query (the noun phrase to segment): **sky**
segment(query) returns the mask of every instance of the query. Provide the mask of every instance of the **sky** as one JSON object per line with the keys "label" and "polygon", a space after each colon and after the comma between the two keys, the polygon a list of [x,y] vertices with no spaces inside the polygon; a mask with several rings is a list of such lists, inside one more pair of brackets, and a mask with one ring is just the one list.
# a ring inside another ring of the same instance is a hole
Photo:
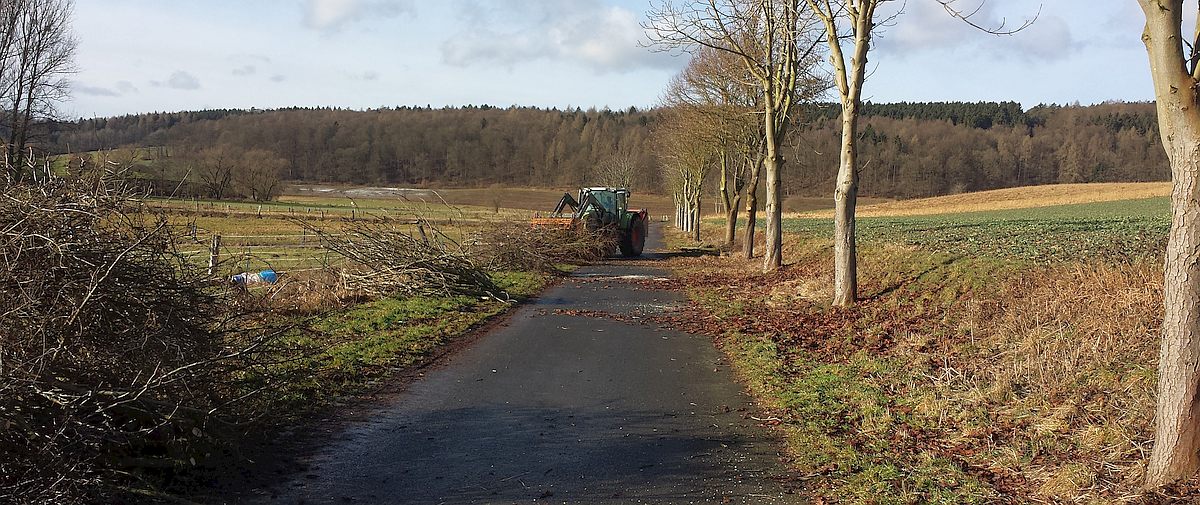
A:
{"label": "sky", "polygon": [[[224,108],[265,109],[296,106],[326,106],[359,109],[408,105],[437,107],[468,105],[622,108],[654,106],[671,77],[686,65],[686,56],[655,52],[645,48],[646,0],[76,0],[73,28],[78,44],[72,99],[60,107],[66,117],[98,117],[145,112]],[[869,57],[871,71],[863,97],[872,101],[1017,101],[1029,108],[1040,103],[1096,103],[1110,100],[1143,101],[1153,98],[1148,66],[1141,41],[1142,15],[1134,0],[996,0],[983,4],[972,21],[985,26],[1016,26],[1037,15],[1030,28],[1010,36],[987,35],[949,16],[935,0],[907,0],[888,3],[889,14],[903,10],[891,25],[884,27]],[[980,0],[956,0],[963,10],[974,11]]]}

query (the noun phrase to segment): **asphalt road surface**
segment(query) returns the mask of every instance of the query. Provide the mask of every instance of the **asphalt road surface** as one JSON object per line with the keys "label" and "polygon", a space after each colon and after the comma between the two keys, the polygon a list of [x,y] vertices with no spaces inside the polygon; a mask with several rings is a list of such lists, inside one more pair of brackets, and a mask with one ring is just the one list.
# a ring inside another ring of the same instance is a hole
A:
{"label": "asphalt road surface", "polygon": [[[573,277],[517,311],[509,320],[416,382],[363,423],[353,423],[306,461],[308,468],[271,492],[270,503],[338,503],[472,504],[545,503],[597,504],[790,503],[798,498],[784,490],[778,440],[755,420],[752,405],[710,339],[652,326],[576,313],[581,310],[625,314],[669,311],[683,302],[679,294],[642,288],[635,280],[666,275],[666,271],[617,261],[579,270]],[[659,242],[653,231],[648,248]]]}

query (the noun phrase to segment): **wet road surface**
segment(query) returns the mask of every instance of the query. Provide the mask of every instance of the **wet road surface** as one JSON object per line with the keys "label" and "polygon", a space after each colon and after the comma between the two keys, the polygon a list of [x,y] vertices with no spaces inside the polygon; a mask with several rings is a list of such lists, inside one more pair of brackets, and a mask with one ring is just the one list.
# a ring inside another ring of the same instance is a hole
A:
{"label": "wet road surface", "polygon": [[646,325],[572,313],[583,310],[627,314],[669,311],[685,302],[676,293],[646,289],[635,280],[667,275],[664,270],[614,260],[608,264],[585,268],[516,312],[505,326],[499,327],[415,383],[364,422],[352,424],[306,460],[307,470],[280,484],[265,501],[273,503],[337,504],[348,503],[460,504],[557,503],[587,504],[792,503],[798,498],[784,491],[778,441],[754,419],[752,405],[710,339]]}

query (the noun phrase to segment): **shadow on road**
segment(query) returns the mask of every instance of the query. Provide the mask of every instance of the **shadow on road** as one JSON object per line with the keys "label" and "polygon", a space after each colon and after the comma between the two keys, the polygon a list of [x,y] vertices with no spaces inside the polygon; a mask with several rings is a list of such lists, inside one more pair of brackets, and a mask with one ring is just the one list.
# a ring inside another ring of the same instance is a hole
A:
{"label": "shadow on road", "polygon": [[[597,503],[763,503],[754,497],[766,495],[763,488],[776,485],[764,471],[745,464],[750,453],[764,449],[750,441],[714,427],[708,432],[696,433],[694,420],[654,411],[611,409],[598,404],[582,409],[492,406],[432,410],[405,417],[402,423],[382,422],[358,429],[348,437],[370,439],[374,444],[338,444],[349,449],[329,455],[282,494],[270,497],[300,503],[407,503],[417,505],[451,503],[512,503],[553,497],[554,501]],[[715,420],[715,414],[697,412],[694,416]]]}

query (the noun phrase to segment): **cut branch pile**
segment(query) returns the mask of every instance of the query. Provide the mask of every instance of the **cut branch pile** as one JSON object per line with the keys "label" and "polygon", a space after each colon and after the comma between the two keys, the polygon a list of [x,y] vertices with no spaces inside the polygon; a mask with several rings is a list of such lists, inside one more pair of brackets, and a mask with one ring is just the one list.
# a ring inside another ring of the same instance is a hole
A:
{"label": "cut branch pile", "polygon": [[108,485],[133,468],[167,467],[191,463],[195,448],[215,427],[214,412],[230,403],[227,382],[232,367],[263,351],[268,339],[242,325],[234,334],[237,318],[226,311],[219,294],[208,289],[208,279],[176,252],[173,231],[163,218],[151,218],[120,192],[107,191],[103,185],[52,180],[41,186],[9,185],[0,196],[0,454],[0,503],[71,503],[100,501]]}
{"label": "cut branch pile", "polygon": [[502,294],[489,275],[466,255],[459,244],[441,232],[427,221],[419,220],[415,226],[412,222],[385,218],[378,218],[367,221],[352,221],[336,234],[331,234],[305,223],[309,230],[320,237],[323,247],[346,258],[352,265],[340,271],[342,287],[353,292],[360,292],[379,297],[398,296],[474,296],[500,298]]}
{"label": "cut branch pile", "polygon": [[575,228],[534,227],[523,223],[509,223],[495,226],[479,234],[469,242],[469,252],[485,268],[495,271],[517,271],[521,270],[555,272],[560,265],[577,265],[598,261],[617,249],[615,236],[611,233],[591,232]]}

